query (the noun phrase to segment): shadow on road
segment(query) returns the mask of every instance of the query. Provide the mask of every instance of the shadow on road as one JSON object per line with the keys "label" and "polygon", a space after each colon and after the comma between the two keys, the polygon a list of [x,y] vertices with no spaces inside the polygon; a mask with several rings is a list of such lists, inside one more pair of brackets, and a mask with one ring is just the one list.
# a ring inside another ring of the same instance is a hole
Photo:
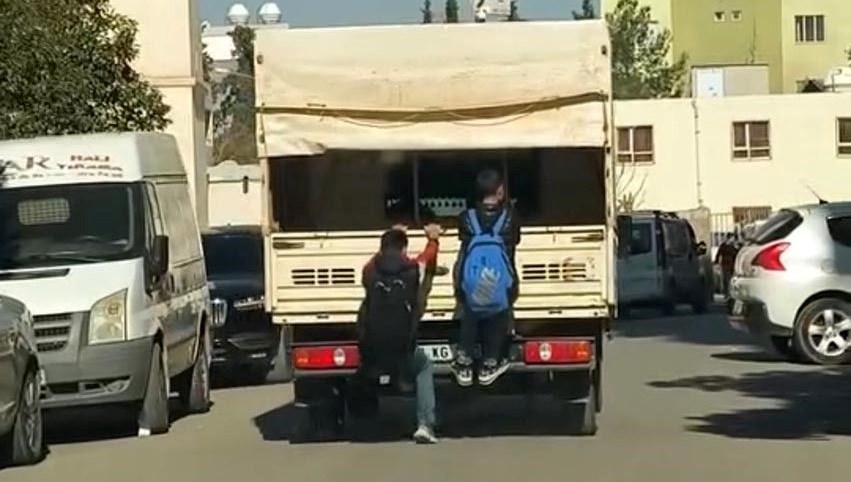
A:
{"label": "shadow on road", "polygon": [[716,359],[748,363],[771,363],[775,364],[780,363],[788,363],[787,359],[766,348],[760,351],[757,348],[755,351],[739,352],[725,352],[712,354],[711,357]]}
{"label": "shadow on road", "polygon": [[[102,441],[136,437],[138,430],[137,420],[138,408],[131,406],[111,406],[107,407],[75,408],[55,410],[45,412],[45,432],[47,445],[56,445]],[[170,402],[170,420],[173,424],[186,417],[188,413],[181,407],[177,400],[173,398]]]}
{"label": "shadow on road", "polygon": [[[440,437],[449,439],[466,438],[522,436],[565,436],[569,434],[564,412],[564,405],[546,397],[476,397],[472,399],[452,393],[438,393],[442,410],[438,413],[439,423],[438,432]],[[373,443],[409,440],[415,428],[413,400],[391,398],[382,400],[379,414],[372,418],[347,421],[345,434],[335,439],[358,443]],[[265,441],[289,441],[299,415],[294,404],[290,403],[254,417],[254,423]]]}
{"label": "shadow on road", "polygon": [[740,409],[689,418],[691,431],[737,438],[786,440],[790,439],[823,440],[830,436],[851,436],[851,391],[849,385],[850,368],[832,368],[807,371],[782,370],[745,374],[737,377],[724,375],[691,377],[678,380],[650,382],[650,386],[663,389],[686,388],[710,392],[736,392],[746,397],[777,402],[777,406]]}
{"label": "shadow on road", "polygon": [[754,343],[753,339],[745,334],[735,331],[728,325],[721,306],[713,306],[709,314],[699,315],[688,313],[686,307],[680,307],[679,312],[671,317],[640,317],[614,320],[613,333],[615,337],[638,338],[660,338],[672,341],[704,345],[749,345]]}

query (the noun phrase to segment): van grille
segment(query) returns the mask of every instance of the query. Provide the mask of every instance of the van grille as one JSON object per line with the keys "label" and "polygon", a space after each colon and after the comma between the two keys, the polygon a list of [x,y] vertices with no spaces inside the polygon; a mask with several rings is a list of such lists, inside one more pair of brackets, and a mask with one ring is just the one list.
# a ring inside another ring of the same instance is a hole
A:
{"label": "van grille", "polygon": [[524,264],[522,267],[522,281],[580,281],[588,279],[585,264],[580,262],[567,262],[563,263],[531,264]]}
{"label": "van grille", "polygon": [[59,314],[57,315],[47,315],[34,317],[34,324],[37,346],[37,350],[42,353],[58,351],[64,349],[68,344],[70,337],[72,321],[72,314]]}
{"label": "van grille", "polygon": [[301,268],[292,270],[291,274],[293,282],[296,286],[313,286],[336,285],[356,285],[355,270],[351,268]]}

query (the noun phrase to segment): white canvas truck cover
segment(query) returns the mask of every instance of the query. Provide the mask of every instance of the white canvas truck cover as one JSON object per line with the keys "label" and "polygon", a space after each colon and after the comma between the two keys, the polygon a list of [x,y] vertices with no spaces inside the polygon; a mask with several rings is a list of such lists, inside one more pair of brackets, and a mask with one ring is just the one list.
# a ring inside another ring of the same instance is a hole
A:
{"label": "white canvas truck cover", "polygon": [[376,150],[473,149],[517,147],[601,147],[606,145],[611,81],[608,32],[603,21],[572,21],[568,22],[507,22],[480,24],[447,24],[309,29],[258,30],[255,47],[260,156],[268,157],[315,155],[330,149]]}

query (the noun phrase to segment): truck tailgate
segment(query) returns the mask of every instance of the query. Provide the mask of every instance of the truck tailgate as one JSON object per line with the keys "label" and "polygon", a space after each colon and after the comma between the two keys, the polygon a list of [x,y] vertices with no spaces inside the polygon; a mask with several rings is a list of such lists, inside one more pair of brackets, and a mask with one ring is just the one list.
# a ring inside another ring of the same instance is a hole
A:
{"label": "truck tailgate", "polygon": [[[267,298],[267,306],[277,323],[354,322],[364,291],[361,284],[361,268],[377,250],[380,232],[352,232],[327,234],[302,234],[276,233],[267,238]],[[517,268],[521,279],[520,296],[515,306],[515,317],[520,318],[574,318],[604,317],[608,315],[610,270],[608,264],[606,231],[604,226],[524,229],[522,242],[517,251]],[[425,320],[447,320],[453,317],[456,303],[453,295],[452,272],[460,248],[456,233],[449,232],[442,240],[438,259],[439,273],[434,279]],[[410,253],[417,253],[425,245],[425,237],[412,231]]]}

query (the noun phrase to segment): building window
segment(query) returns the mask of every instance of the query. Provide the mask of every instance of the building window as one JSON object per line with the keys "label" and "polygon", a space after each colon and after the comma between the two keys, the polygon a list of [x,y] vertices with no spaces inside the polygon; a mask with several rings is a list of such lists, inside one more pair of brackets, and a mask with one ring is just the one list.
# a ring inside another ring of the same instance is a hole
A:
{"label": "building window", "polygon": [[624,127],[618,128],[617,135],[618,147],[617,152],[618,160],[623,163],[644,164],[650,164],[654,162],[653,126],[636,126],[634,127]]}
{"label": "building window", "polygon": [[841,156],[851,156],[851,118],[839,118],[837,121],[837,136],[838,154]]}
{"label": "building window", "polygon": [[796,42],[803,43],[824,42],[825,38],[825,15],[800,15],[795,17]]}
{"label": "building window", "polygon": [[770,159],[771,155],[770,142],[770,125],[768,121],[749,121],[747,122],[737,122],[733,123],[733,158],[736,160],[751,160]]}
{"label": "building window", "polygon": [[715,22],[723,22],[726,20],[726,16],[724,11],[718,11],[714,12],[714,18]]}
{"label": "building window", "polygon": [[732,207],[734,223],[738,225],[742,225],[751,223],[769,218],[772,210],[770,206],[756,206],[736,207]]}
{"label": "building window", "polygon": [[742,20],[742,11],[740,10],[733,10],[731,13],[731,20],[735,22],[738,22]]}

